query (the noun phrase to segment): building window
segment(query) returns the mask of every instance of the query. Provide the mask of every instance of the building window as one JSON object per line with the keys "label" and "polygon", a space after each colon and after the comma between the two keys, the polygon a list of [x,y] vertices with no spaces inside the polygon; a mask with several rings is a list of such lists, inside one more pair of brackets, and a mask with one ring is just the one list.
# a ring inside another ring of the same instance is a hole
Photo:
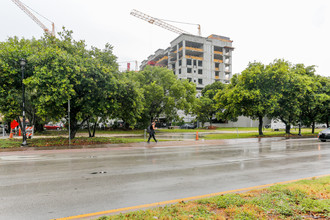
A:
{"label": "building window", "polygon": [[182,60],[179,60],[179,66],[183,65],[182,64]]}
{"label": "building window", "polygon": [[179,69],[179,74],[181,74],[181,69]]}
{"label": "building window", "polygon": [[191,59],[187,59],[187,65],[192,65],[192,63]]}
{"label": "building window", "polygon": [[219,72],[217,70],[215,73],[215,76],[219,76]]}
{"label": "building window", "polygon": [[203,84],[203,79],[198,79],[198,84]]}
{"label": "building window", "polygon": [[203,64],[203,62],[202,61],[198,61],[198,66],[202,66]]}
{"label": "building window", "polygon": [[187,78],[190,83],[192,80],[192,78]]}
{"label": "building window", "polygon": [[192,73],[192,68],[187,68],[187,73]]}
{"label": "building window", "polygon": [[193,62],[194,64],[192,65],[196,66],[197,65],[197,61],[195,60],[193,60]]}
{"label": "building window", "polygon": [[198,69],[198,74],[203,74],[203,70],[202,69]]}

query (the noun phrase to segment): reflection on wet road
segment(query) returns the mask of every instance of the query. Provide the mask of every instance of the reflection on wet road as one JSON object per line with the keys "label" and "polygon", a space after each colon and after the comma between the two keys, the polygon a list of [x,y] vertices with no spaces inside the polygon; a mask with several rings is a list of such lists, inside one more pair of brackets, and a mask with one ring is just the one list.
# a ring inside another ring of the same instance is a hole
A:
{"label": "reflection on wet road", "polygon": [[330,143],[320,143],[315,139],[287,140],[279,138],[275,139],[252,139],[222,140],[217,143],[205,141],[187,145],[161,143],[136,147],[112,147],[101,149],[75,150],[65,152],[59,151],[0,153],[0,219],[50,219],[125,207],[176,199],[277,182],[326,174],[330,174]]}

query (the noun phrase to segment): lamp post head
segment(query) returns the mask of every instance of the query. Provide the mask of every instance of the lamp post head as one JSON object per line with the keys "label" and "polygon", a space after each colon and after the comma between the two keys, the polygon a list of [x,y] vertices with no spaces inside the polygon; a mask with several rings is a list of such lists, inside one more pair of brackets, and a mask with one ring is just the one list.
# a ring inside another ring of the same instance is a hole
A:
{"label": "lamp post head", "polygon": [[21,67],[24,67],[26,64],[26,60],[22,58],[21,60],[20,58],[20,63]]}

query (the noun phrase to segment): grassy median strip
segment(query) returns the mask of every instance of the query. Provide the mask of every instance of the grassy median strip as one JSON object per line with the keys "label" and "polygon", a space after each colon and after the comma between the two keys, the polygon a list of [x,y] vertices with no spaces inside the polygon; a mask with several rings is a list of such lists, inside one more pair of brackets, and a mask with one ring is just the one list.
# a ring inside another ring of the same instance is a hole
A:
{"label": "grassy median strip", "polygon": [[[105,137],[95,137],[91,138],[87,137],[76,137],[75,139],[71,140],[71,146],[84,145],[90,145],[109,144],[130,143],[139,142],[143,142],[144,140],[145,139],[133,138],[127,138]],[[68,146],[69,146],[69,141],[67,137],[50,137],[48,138],[38,138],[28,139],[28,147],[41,147],[39,148],[45,147]],[[17,148],[21,146],[22,140],[23,139],[0,139],[0,148]]]}
{"label": "grassy median strip", "polygon": [[[249,138],[268,137],[300,137],[297,132],[293,132],[290,134],[289,135],[284,132],[286,131],[275,131],[267,130],[263,132],[265,134],[260,136],[258,132],[238,133],[226,133],[208,134],[202,137],[207,140],[218,139],[226,139],[245,138]],[[320,130],[320,129],[315,130],[314,134],[311,133],[310,128],[309,130],[305,129],[307,130],[303,130],[302,133],[301,133],[303,137],[317,137],[317,135]]]}
{"label": "grassy median strip", "polygon": [[[156,133],[185,133],[189,132],[195,134],[197,130],[205,140],[224,139],[246,138],[267,137],[299,137],[296,130],[292,130],[292,134],[288,135],[283,131],[273,131],[270,129],[264,129],[264,135],[259,136],[256,128],[218,128],[217,132],[225,131],[222,133],[216,133],[203,135],[203,132],[212,132],[212,130],[200,129],[159,129]],[[143,137],[143,130],[133,130],[131,131],[97,131],[96,135],[118,134],[129,135],[126,137],[123,136],[119,137],[95,137],[91,138],[87,137],[77,137],[71,140],[71,145],[86,145],[109,144],[128,143],[141,142],[145,141]],[[69,146],[69,141],[67,135],[68,131],[46,131],[35,135],[33,139],[28,139],[29,147],[65,146]],[[0,139],[0,148],[19,148],[23,139]],[[317,137],[317,133],[323,129],[316,129],[314,134],[311,133],[311,129],[303,129],[301,134],[305,137]],[[79,134],[83,133],[88,136],[88,131],[80,131]],[[44,138],[38,137],[39,135],[48,137]],[[234,132],[236,131],[241,133]]]}
{"label": "grassy median strip", "polygon": [[137,219],[159,219],[163,220],[174,219],[249,219],[253,220],[256,219],[330,219],[330,175],[322,178],[307,180],[303,180],[292,183],[280,185],[275,185],[268,188],[260,189],[238,194],[227,194],[194,201],[184,202],[146,210],[137,211],[110,216],[105,216],[98,218],[98,220]]}

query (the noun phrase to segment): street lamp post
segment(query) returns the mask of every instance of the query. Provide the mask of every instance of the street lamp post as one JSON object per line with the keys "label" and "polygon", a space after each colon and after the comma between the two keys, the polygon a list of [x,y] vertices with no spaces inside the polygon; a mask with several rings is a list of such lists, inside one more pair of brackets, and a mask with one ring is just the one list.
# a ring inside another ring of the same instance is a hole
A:
{"label": "street lamp post", "polygon": [[22,75],[22,104],[23,118],[22,127],[23,141],[21,145],[23,148],[23,146],[27,146],[26,130],[25,119],[25,86],[23,82],[24,78],[24,69],[26,64],[26,60],[22,58],[21,60],[20,58],[20,63]]}

